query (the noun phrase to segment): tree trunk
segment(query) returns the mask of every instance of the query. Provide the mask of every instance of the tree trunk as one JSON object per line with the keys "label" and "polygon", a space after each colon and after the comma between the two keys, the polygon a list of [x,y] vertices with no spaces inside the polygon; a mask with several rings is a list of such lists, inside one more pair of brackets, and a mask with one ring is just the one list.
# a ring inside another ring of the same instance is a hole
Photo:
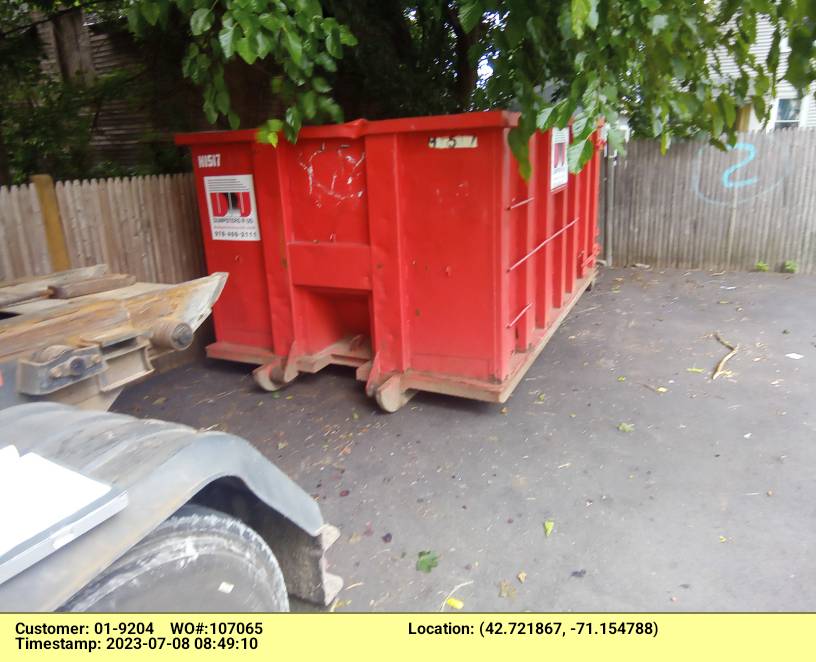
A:
{"label": "tree trunk", "polygon": [[447,10],[448,19],[453,29],[456,39],[455,51],[456,59],[455,66],[456,70],[455,95],[460,111],[469,110],[471,98],[476,86],[478,73],[478,62],[473,62],[470,56],[470,50],[481,38],[483,30],[483,23],[479,23],[469,32],[465,32],[459,20],[455,6],[448,5]]}
{"label": "tree trunk", "polygon": [[54,40],[56,58],[63,80],[70,81],[76,80],[88,83],[93,82],[95,75],[89,34],[84,24],[83,13],[80,8],[57,15],[49,24]]}

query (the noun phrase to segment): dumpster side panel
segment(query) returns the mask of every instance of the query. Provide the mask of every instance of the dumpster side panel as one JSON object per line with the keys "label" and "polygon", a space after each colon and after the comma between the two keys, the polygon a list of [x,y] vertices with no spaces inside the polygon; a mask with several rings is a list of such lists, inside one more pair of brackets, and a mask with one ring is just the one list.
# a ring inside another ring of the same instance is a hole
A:
{"label": "dumpster side panel", "polygon": [[403,274],[407,296],[407,318],[410,343],[410,365],[414,370],[484,379],[495,378],[498,370],[494,341],[496,331],[497,295],[493,252],[498,248],[495,233],[499,201],[496,186],[501,157],[501,131],[497,129],[471,129],[458,136],[454,128],[433,133],[419,131],[402,133],[398,139],[400,160],[399,203],[404,245]]}
{"label": "dumpster side panel", "polygon": [[257,208],[258,199],[255,194],[258,178],[255,172],[251,143],[196,144],[191,146],[199,203],[199,209],[207,267],[209,272],[224,271],[230,274],[222,296],[214,307],[213,314],[216,334],[219,341],[267,349],[272,348],[272,331],[269,313],[266,283],[266,267],[261,240],[262,234],[261,221],[266,215]]}

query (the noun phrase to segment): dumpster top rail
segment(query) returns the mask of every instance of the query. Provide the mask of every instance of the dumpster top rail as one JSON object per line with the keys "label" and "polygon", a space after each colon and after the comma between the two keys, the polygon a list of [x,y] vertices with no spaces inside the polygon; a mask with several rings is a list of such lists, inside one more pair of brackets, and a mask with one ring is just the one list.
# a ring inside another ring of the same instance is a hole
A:
{"label": "dumpster top rail", "polygon": [[[372,135],[411,132],[449,130],[460,130],[495,127],[513,128],[518,125],[519,113],[509,111],[497,110],[491,111],[435,116],[416,117],[369,121],[364,119],[359,119],[341,124],[314,126],[304,126],[299,133],[299,138],[309,139],[322,138],[358,138],[364,135]],[[175,143],[179,145],[226,143],[255,142],[258,129],[246,129],[234,131],[229,130],[183,133],[175,135]]]}

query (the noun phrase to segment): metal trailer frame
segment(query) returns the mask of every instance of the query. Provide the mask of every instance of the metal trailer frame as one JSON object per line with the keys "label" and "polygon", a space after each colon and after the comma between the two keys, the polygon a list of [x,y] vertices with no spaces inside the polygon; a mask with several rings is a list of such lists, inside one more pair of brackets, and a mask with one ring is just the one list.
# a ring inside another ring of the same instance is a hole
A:
{"label": "metal trailer frame", "polygon": [[90,477],[111,484],[128,493],[128,507],[0,585],[0,611],[29,612],[58,610],[75,594],[185,504],[196,503],[222,511],[243,521],[263,537],[276,555],[290,594],[313,603],[329,604],[342,587],[342,579],[327,572],[324,552],[339,536],[337,529],[325,523],[315,501],[247,442],[239,437],[221,432],[200,432],[182,425],[153,420],[140,420],[126,415],[81,410],[52,402],[22,404],[0,411],[0,429],[3,443],[14,443],[21,453],[32,451]]}

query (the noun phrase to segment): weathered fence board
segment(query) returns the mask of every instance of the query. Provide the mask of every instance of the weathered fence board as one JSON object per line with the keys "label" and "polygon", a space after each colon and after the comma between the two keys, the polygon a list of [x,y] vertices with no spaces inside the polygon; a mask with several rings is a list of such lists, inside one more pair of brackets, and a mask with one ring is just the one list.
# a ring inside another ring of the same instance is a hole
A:
{"label": "weathered fence board", "polygon": [[602,218],[608,235],[605,239],[614,265],[644,263],[659,267],[729,270],[750,270],[759,262],[767,263],[771,269],[779,270],[785,261],[795,262],[800,272],[816,274],[816,129],[800,129],[763,133],[742,134],[734,149],[723,152],[702,142],[675,143],[663,156],[656,142],[635,140],[628,145],[627,156],[605,162],[605,193]]}
{"label": "weathered fence board", "polygon": [[[175,283],[205,274],[194,182],[191,174],[58,182],[55,189],[72,268],[105,262],[116,272],[130,273],[143,281]],[[48,273],[51,269],[37,196],[32,185],[0,187],[0,281]]]}

